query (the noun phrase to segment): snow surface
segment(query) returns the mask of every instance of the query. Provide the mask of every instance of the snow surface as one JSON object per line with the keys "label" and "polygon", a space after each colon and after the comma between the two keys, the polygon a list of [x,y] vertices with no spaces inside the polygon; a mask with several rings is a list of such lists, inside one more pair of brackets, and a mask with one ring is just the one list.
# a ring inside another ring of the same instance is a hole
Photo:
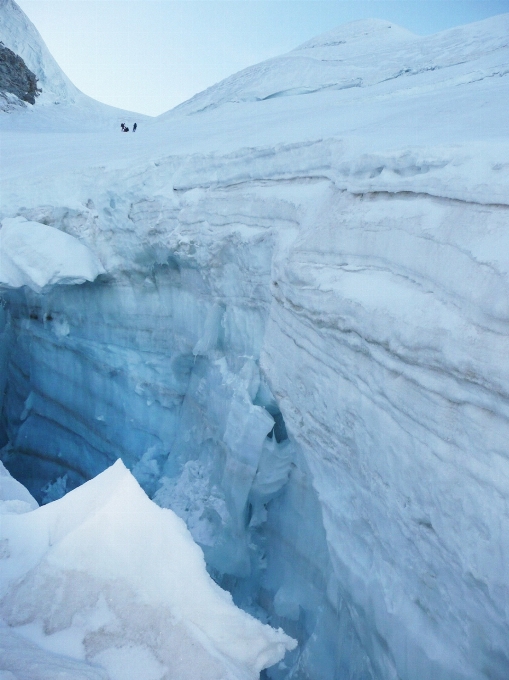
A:
{"label": "snow surface", "polygon": [[[39,645],[48,652],[65,653],[68,668],[81,667],[75,661],[86,661],[100,667],[91,677],[109,677],[113,680],[159,680],[163,678],[240,680],[258,677],[260,670],[279,661],[296,643],[282,632],[262,624],[233,605],[231,595],[220,589],[207,574],[202,551],[194,542],[185,525],[171,510],[161,509],[149,500],[122,463],[118,462],[104,473],[57,501],[23,514],[4,513],[0,530],[3,564],[0,580],[1,613],[4,621],[23,637]],[[2,658],[2,667],[23,679],[37,652],[28,644],[26,654],[23,648]],[[54,656],[42,655],[37,677],[45,677],[46,666],[56,661]],[[0,627],[0,639],[6,632],[9,647],[13,634]]]}
{"label": "snow surface", "polygon": [[0,231],[0,287],[15,288],[26,286],[37,292],[41,292],[45,287],[59,284],[72,285],[94,280],[105,271],[96,255],[76,238],[47,225],[17,217],[4,219]]}
{"label": "snow surface", "polygon": [[[299,647],[266,672],[269,678],[379,680],[506,680],[509,675],[509,514],[509,377],[507,359],[509,320],[509,116],[509,14],[423,38],[383,21],[356,22],[309,41],[292,52],[236,74],[127,136],[113,128],[108,110],[45,106],[1,116],[1,219],[23,217],[75,237],[97,255],[108,274],[82,286],[50,286],[40,294],[26,287],[5,291],[0,312],[0,378],[2,460],[39,501],[51,500],[98,474],[120,457],[150,496],[185,519],[216,580],[232,591],[236,603],[299,640]],[[124,673],[117,653],[106,650],[101,662]],[[51,504],[11,521],[22,522],[56,505]]]}

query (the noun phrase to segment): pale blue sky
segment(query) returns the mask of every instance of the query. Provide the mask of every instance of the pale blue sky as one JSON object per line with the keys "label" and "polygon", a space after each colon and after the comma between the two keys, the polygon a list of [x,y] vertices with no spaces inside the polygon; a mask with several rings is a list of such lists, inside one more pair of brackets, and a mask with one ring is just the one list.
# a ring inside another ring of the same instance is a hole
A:
{"label": "pale blue sky", "polygon": [[428,34],[509,11],[509,0],[177,0],[16,0],[39,30],[53,55],[74,84],[87,94],[108,104],[151,115],[158,115],[225,77],[247,66],[288,51],[312,37],[348,21],[371,17],[387,19],[421,35]]}

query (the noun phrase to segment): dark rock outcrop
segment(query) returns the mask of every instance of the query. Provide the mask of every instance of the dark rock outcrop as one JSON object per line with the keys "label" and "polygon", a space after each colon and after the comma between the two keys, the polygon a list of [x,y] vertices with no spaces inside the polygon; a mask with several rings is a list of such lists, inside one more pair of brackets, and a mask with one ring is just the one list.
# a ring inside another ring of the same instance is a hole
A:
{"label": "dark rock outcrop", "polygon": [[39,94],[41,90],[37,88],[37,79],[34,73],[29,70],[22,58],[15,53],[0,42],[0,93],[10,93],[15,95],[21,100],[34,105],[35,99]]}

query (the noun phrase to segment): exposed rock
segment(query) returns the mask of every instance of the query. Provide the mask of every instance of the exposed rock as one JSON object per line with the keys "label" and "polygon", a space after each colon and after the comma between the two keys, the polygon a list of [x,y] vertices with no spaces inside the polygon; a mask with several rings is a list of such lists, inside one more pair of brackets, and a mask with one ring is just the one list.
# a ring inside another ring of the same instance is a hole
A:
{"label": "exposed rock", "polygon": [[23,59],[0,42],[0,94],[5,95],[5,93],[13,94],[21,100],[33,104],[35,103],[35,97],[38,96],[41,90],[37,88],[37,79],[34,73],[28,69]]}

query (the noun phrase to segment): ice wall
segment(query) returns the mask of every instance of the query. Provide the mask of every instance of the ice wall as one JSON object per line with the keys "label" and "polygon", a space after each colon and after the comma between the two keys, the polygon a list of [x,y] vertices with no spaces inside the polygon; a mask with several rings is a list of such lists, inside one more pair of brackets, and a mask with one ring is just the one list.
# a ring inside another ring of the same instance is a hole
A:
{"label": "ice wall", "polygon": [[[507,600],[507,537],[504,530],[508,465],[505,361],[507,280],[505,255],[486,246],[487,233],[499,244],[506,239],[507,207],[485,208],[415,196],[354,198],[332,191],[320,219],[302,238],[281,271],[261,364],[274,378],[273,386],[290,431],[310,454],[307,458],[319,493],[333,569],[353,599],[358,633],[377,661],[376,677],[435,678],[505,677],[508,672],[506,612]],[[283,347],[287,337],[300,338],[291,355]],[[454,225],[461,225],[461,245],[453,234]],[[380,645],[387,645],[391,653],[386,655]]]}

